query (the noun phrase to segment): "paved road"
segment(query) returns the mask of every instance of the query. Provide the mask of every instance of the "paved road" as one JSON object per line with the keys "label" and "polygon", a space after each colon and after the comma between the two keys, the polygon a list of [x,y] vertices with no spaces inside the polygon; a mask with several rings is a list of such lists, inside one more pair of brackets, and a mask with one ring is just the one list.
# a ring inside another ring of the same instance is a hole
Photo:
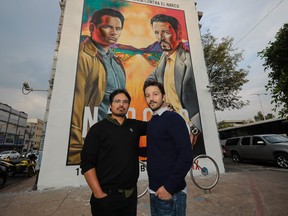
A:
{"label": "paved road", "polygon": [[[194,185],[188,177],[187,179],[188,185],[187,208],[187,216],[251,216],[268,216],[287,215],[288,195],[288,169],[282,169],[272,166],[265,166],[261,164],[246,164],[248,163],[235,164],[225,158],[225,167],[227,172],[221,176],[218,184],[212,189],[210,193],[205,193]],[[34,215],[45,216],[90,216],[89,198],[91,193],[88,187],[68,188],[64,188],[55,190],[33,191],[32,188],[35,182],[35,177],[22,180],[21,184],[11,185],[0,190],[0,216],[13,216],[17,215],[26,216]],[[143,198],[139,199],[138,204],[138,212],[137,216],[149,216],[149,198],[147,193]]]}

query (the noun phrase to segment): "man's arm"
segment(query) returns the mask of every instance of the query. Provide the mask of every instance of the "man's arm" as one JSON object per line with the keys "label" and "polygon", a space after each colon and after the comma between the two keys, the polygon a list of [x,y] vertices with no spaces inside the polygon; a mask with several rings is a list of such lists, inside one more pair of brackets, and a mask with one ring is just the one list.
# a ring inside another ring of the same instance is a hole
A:
{"label": "man's arm", "polygon": [[192,165],[193,159],[192,148],[189,135],[186,124],[184,120],[181,116],[177,114],[177,116],[175,115],[171,121],[172,121],[172,125],[170,135],[171,133],[171,138],[175,144],[178,156],[174,163],[174,168],[170,175],[167,179],[164,184],[164,188],[171,194],[174,194],[175,191],[179,186],[185,178]]}
{"label": "man's arm", "polygon": [[165,54],[161,54],[163,55],[160,58],[159,63],[158,65],[146,79],[145,82],[148,81],[154,80],[159,82],[163,82],[157,78],[160,76],[160,66],[163,67],[165,67],[165,62],[164,64],[165,59],[163,58],[165,58]]}
{"label": "man's arm", "polygon": [[[138,122],[139,132],[140,136],[146,136],[147,134],[147,122],[145,121],[141,121],[137,120]],[[147,147],[146,145],[144,146],[139,146],[139,156],[143,157],[147,157]]]}
{"label": "man's arm", "polygon": [[99,132],[101,135],[101,131],[100,133],[98,128],[96,124],[91,127],[86,136],[83,148],[81,152],[81,162],[80,164],[81,172],[84,176],[86,180],[86,181],[91,189],[95,198],[101,198],[105,196],[107,195],[103,192],[98,179],[96,169],[96,165],[98,156],[99,148]]}
{"label": "man's arm", "polygon": [[145,82],[150,81],[154,81],[152,80],[158,81],[156,74],[156,70],[155,70],[146,78]]}
{"label": "man's arm", "polygon": [[97,177],[96,170],[97,169],[93,168],[84,173],[84,176],[89,186],[92,191],[95,198],[102,198],[106,196],[107,196],[107,194],[103,192]]}
{"label": "man's arm", "polygon": [[76,75],[74,99],[72,120],[71,125],[71,127],[70,149],[69,150],[71,159],[69,160],[74,161],[77,157],[74,155],[80,153],[84,141],[82,137],[82,130],[83,112],[85,104],[85,93],[84,89],[86,84],[86,76],[85,71],[89,70],[88,69],[84,62],[85,62],[83,54],[82,50],[79,55],[78,66]]}

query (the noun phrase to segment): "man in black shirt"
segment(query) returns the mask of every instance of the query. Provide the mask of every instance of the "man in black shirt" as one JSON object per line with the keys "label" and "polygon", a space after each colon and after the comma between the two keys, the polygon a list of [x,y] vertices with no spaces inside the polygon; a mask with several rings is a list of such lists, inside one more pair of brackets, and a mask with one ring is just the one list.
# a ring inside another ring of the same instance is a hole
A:
{"label": "man in black shirt", "polygon": [[118,89],[111,93],[109,99],[111,114],[101,121],[93,125],[90,129],[85,139],[84,145],[81,154],[81,169],[88,184],[92,191],[92,195],[90,200],[92,216],[136,216],[137,212],[137,182],[139,175],[139,170],[138,155],[145,156],[145,149],[139,148],[139,140],[141,135],[146,135],[146,122],[133,119],[127,119],[126,116],[131,101],[131,97],[127,91],[122,89]]}

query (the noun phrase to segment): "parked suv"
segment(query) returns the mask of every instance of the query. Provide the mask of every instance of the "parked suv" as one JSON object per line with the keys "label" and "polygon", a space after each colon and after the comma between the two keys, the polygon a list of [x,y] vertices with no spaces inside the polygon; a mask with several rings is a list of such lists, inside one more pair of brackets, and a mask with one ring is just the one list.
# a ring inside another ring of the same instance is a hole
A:
{"label": "parked suv", "polygon": [[252,160],[273,161],[280,167],[284,168],[288,168],[288,137],[276,134],[264,134],[262,135],[253,135],[231,138],[227,139],[225,144],[227,156],[232,158],[233,162],[240,162],[246,159]]}

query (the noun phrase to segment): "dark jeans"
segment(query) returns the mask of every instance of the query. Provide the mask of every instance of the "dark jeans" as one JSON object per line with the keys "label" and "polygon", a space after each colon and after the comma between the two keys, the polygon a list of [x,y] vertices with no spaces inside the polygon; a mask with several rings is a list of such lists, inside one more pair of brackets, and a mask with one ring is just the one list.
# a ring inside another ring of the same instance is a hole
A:
{"label": "dark jeans", "polygon": [[132,195],[128,198],[126,198],[124,193],[121,193],[115,190],[111,191],[105,191],[106,194],[107,192],[107,196],[103,198],[99,199],[95,198],[93,194],[92,195],[90,200],[91,210],[93,216],[136,216],[137,212],[137,189],[135,189]]}
{"label": "dark jeans", "polygon": [[186,202],[187,196],[184,192],[180,191],[180,192],[174,194],[171,200],[162,200],[158,198],[155,194],[150,194],[150,204],[151,216],[185,216],[186,214]]}

